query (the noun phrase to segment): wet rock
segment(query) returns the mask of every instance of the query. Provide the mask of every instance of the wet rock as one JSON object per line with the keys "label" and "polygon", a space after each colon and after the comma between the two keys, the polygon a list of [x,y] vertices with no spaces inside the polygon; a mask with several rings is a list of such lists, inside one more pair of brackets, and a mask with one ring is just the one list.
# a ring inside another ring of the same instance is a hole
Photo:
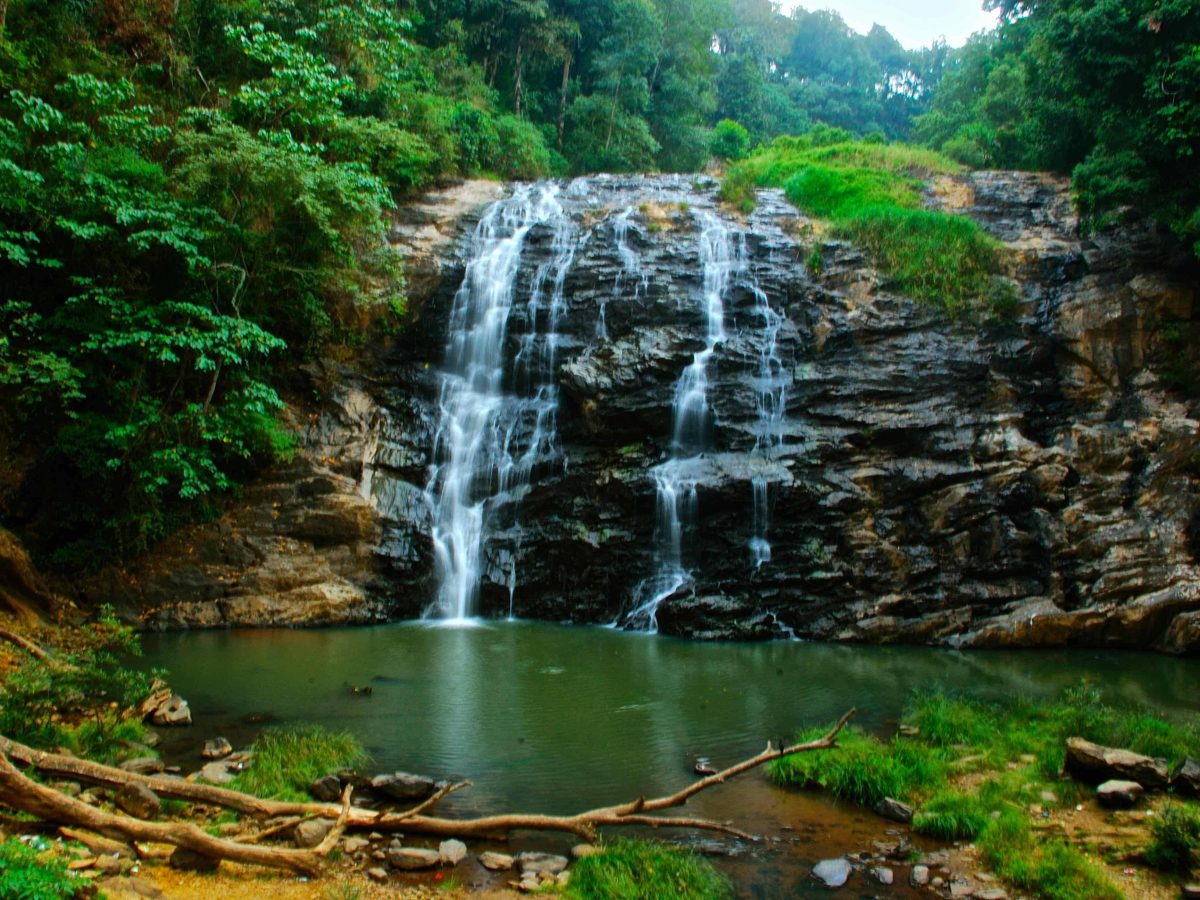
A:
{"label": "wet rock", "polygon": [[293,839],[297,847],[304,848],[312,848],[318,846],[325,838],[333,828],[335,824],[335,820],[321,818],[302,821],[295,828],[293,832]]}
{"label": "wet rock", "polygon": [[568,862],[566,857],[553,854],[526,851],[519,854],[515,857],[515,861],[521,872],[523,878],[533,875],[540,876],[544,874],[554,876],[566,869]]}
{"label": "wet rock", "polygon": [[221,860],[177,846],[170,856],[168,862],[171,867],[180,870],[198,872],[209,872],[216,871],[220,865]]}
{"label": "wet rock", "polygon": [[177,694],[172,694],[165,702],[153,710],[150,714],[150,723],[159,726],[185,726],[193,724],[190,709],[186,701]]}
{"label": "wet rock", "polygon": [[402,847],[394,848],[387,850],[387,860],[392,867],[404,870],[417,870],[435,867],[441,863],[442,859],[438,851],[424,848]]}
{"label": "wet rock", "polygon": [[205,759],[214,760],[223,759],[233,753],[233,748],[230,742],[224,737],[217,737],[217,738],[206,741],[200,755]]}
{"label": "wet rock", "polygon": [[1126,809],[1134,807],[1145,792],[1143,788],[1138,782],[1123,780],[1109,780],[1099,785],[1097,789],[1097,799],[1102,806],[1112,809]]}
{"label": "wet rock", "polygon": [[132,782],[122,786],[115,795],[115,802],[120,808],[129,814],[140,819],[151,819],[158,815],[161,808],[161,802],[158,796],[149,787],[137,782]]}
{"label": "wet rock", "polygon": [[370,780],[371,791],[397,801],[420,801],[432,796],[437,786],[432,778],[401,772],[376,776]]}
{"label": "wet rock", "polygon": [[462,842],[455,839],[450,839],[440,842],[438,850],[439,854],[443,863],[452,866],[456,865],[466,858],[467,854],[467,846]]}
{"label": "wet rock", "polygon": [[151,757],[141,757],[121,762],[118,767],[124,771],[144,775],[152,775],[162,773],[165,768],[165,764],[159,759]]}
{"label": "wet rock", "polygon": [[910,883],[914,886],[921,887],[927,885],[930,880],[930,871],[927,865],[913,865],[910,875]]}
{"label": "wet rock", "polygon": [[1183,760],[1172,774],[1171,781],[1171,788],[1177,793],[1181,795],[1196,797],[1200,796],[1200,762],[1188,756]]}
{"label": "wet rock", "polygon": [[485,868],[492,871],[501,871],[511,869],[514,863],[514,858],[509,855],[493,851],[486,851],[479,856],[479,863]]}
{"label": "wet rock", "polygon": [[316,800],[320,802],[336,802],[340,800],[343,787],[340,779],[334,775],[327,775],[313,781],[309,786],[309,793]]}
{"label": "wet rock", "polygon": [[907,823],[912,822],[914,811],[912,807],[898,800],[889,797],[884,799],[875,807],[875,811],[878,815],[896,822]]}
{"label": "wet rock", "polygon": [[822,860],[815,865],[811,873],[813,877],[820,881],[828,887],[839,887],[845,884],[852,870],[851,864],[844,858]]}
{"label": "wet rock", "polygon": [[1113,780],[1135,781],[1144,788],[1152,790],[1166,788],[1171,780],[1169,765],[1165,760],[1149,757],[1126,750],[1106,747],[1073,736],[1067,740],[1064,768],[1070,775],[1092,784]]}

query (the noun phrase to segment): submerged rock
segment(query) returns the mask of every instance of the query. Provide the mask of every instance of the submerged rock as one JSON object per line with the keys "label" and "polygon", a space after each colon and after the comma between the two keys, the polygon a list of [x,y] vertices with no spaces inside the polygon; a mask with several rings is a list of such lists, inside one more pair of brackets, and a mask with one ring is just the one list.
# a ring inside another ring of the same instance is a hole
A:
{"label": "submerged rock", "polygon": [[370,782],[371,790],[390,799],[401,801],[419,801],[427,799],[434,794],[437,788],[433,779],[423,776],[402,772],[374,776]]}
{"label": "submerged rock", "polygon": [[817,863],[812,870],[812,875],[828,887],[839,887],[845,884],[852,870],[851,864],[845,858],[826,859]]}

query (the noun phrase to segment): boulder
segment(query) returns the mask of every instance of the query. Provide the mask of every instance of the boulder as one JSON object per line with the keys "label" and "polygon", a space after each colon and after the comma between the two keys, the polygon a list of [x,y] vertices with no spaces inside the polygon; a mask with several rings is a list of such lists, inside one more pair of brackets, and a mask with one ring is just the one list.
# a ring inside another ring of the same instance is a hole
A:
{"label": "boulder", "polygon": [[335,775],[327,775],[313,781],[309,786],[309,793],[316,800],[320,802],[336,802],[340,800],[342,789],[342,781]]}
{"label": "boulder", "polygon": [[1086,783],[1095,784],[1112,780],[1135,781],[1144,788],[1150,790],[1163,790],[1170,784],[1171,778],[1169,766],[1165,760],[1137,754],[1127,750],[1105,747],[1078,737],[1072,737],[1067,740],[1064,769],[1071,775]]}
{"label": "boulder", "polygon": [[218,737],[205,742],[201,755],[204,759],[215,760],[222,759],[229,756],[233,752],[233,748],[230,742],[224,737]]}
{"label": "boulder", "polygon": [[1178,794],[1187,796],[1200,797],[1200,762],[1188,756],[1183,760],[1171,775],[1171,787]]}
{"label": "boulder", "polygon": [[430,849],[406,847],[392,847],[386,853],[388,863],[395,868],[405,870],[417,870],[435,867],[441,864],[442,858],[438,851]]}
{"label": "boulder", "polygon": [[140,819],[151,819],[158,815],[162,806],[159,798],[149,787],[137,782],[132,782],[122,786],[116,794],[115,801],[118,806],[130,815]]}
{"label": "boulder", "polygon": [[1102,806],[1112,809],[1125,809],[1132,808],[1143,795],[1144,790],[1141,785],[1133,781],[1113,779],[1100,784],[1097,789],[1097,799]]}
{"label": "boulder", "polygon": [[301,848],[312,848],[318,846],[325,838],[335,825],[335,821],[330,819],[318,818],[300,822],[294,829],[293,836],[295,844]]}
{"label": "boulder", "polygon": [[840,858],[822,860],[815,865],[812,871],[812,876],[819,880],[828,887],[840,887],[846,883],[852,870],[851,864],[844,858]]}
{"label": "boulder", "polygon": [[424,800],[433,795],[437,788],[433,779],[423,776],[401,772],[379,775],[371,779],[370,784],[371,790],[380,795],[394,800],[415,802]]}
{"label": "boulder", "polygon": [[205,872],[216,871],[220,865],[221,860],[178,846],[172,853],[168,861],[171,867],[182,871]]}
{"label": "boulder", "polygon": [[192,724],[190,709],[186,700],[176,694],[170,694],[163,702],[151,710],[149,714],[149,720],[153,725],[162,726],[187,726]]}
{"label": "boulder", "polygon": [[902,823],[908,823],[912,821],[915,812],[912,807],[898,800],[888,797],[875,806],[875,812],[879,815],[890,820]]}

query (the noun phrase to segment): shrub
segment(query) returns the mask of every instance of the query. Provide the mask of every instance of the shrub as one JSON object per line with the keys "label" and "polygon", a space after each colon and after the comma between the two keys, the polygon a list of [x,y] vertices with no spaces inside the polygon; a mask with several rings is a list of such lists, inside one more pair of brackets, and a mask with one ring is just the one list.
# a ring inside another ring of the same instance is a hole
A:
{"label": "shrub", "polygon": [[717,123],[711,134],[709,141],[709,150],[712,156],[729,161],[737,161],[743,159],[749,151],[750,143],[750,136],[748,130],[736,121],[728,119],[723,119]]}
{"label": "shrub", "polygon": [[76,880],[62,861],[52,856],[43,854],[15,839],[8,839],[0,842],[0,898],[15,900],[68,900],[72,898],[91,895],[90,885]]}
{"label": "shrub", "polygon": [[656,843],[622,839],[605,845],[600,853],[580,860],[574,868],[566,896],[575,900],[702,900],[718,900],[732,895],[731,886],[707,861],[684,849]]}
{"label": "shrub", "polygon": [[1146,859],[1154,867],[1161,870],[1185,874],[1195,866],[1200,848],[1200,807],[1173,802],[1166,805],[1159,816],[1152,821],[1151,830],[1152,839],[1145,852]]}
{"label": "shrub", "polygon": [[235,778],[234,788],[265,798],[295,801],[309,800],[308,787],[314,780],[337,771],[361,765],[369,758],[357,738],[347,732],[334,732],[318,726],[296,726],[288,728],[268,730],[259,735],[252,746],[252,765]]}

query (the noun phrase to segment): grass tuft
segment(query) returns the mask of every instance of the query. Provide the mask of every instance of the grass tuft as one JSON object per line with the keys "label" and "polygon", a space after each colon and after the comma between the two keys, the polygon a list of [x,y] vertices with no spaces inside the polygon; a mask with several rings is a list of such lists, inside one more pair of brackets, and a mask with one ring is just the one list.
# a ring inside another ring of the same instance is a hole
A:
{"label": "grass tuft", "polygon": [[44,853],[15,839],[0,840],[0,898],[13,898],[17,900],[69,900],[76,897],[92,896],[92,887],[68,871],[64,862],[51,854]]}
{"label": "grass tuft", "polygon": [[600,853],[580,860],[574,867],[565,896],[574,900],[696,900],[720,900],[732,896],[732,886],[711,864],[697,855],[684,849],[654,842],[620,839],[604,845]]}
{"label": "grass tuft", "polygon": [[930,150],[905,145],[844,141],[819,147],[803,138],[781,138],[730,169],[722,183],[721,199],[747,213],[754,208],[754,186],[782,186],[790,202],[809,214],[832,222],[835,232],[863,247],[904,293],[918,300],[940,304],[954,316],[974,307],[987,308],[996,317],[1011,316],[1015,310],[1012,291],[999,282],[1003,246],[968,218],[923,208],[923,178],[962,171],[956,163]]}
{"label": "grass tuft", "polygon": [[309,800],[308,786],[316,779],[343,769],[356,767],[366,762],[368,757],[359,740],[348,732],[334,732],[318,726],[297,726],[288,728],[268,730],[259,735],[252,746],[252,759],[250,767],[235,778],[233,788],[265,798],[296,801]]}
{"label": "grass tuft", "polygon": [[1192,804],[1174,802],[1165,806],[1160,815],[1151,823],[1151,842],[1146,848],[1145,857],[1152,866],[1163,871],[1186,874],[1200,863],[1200,808]]}

